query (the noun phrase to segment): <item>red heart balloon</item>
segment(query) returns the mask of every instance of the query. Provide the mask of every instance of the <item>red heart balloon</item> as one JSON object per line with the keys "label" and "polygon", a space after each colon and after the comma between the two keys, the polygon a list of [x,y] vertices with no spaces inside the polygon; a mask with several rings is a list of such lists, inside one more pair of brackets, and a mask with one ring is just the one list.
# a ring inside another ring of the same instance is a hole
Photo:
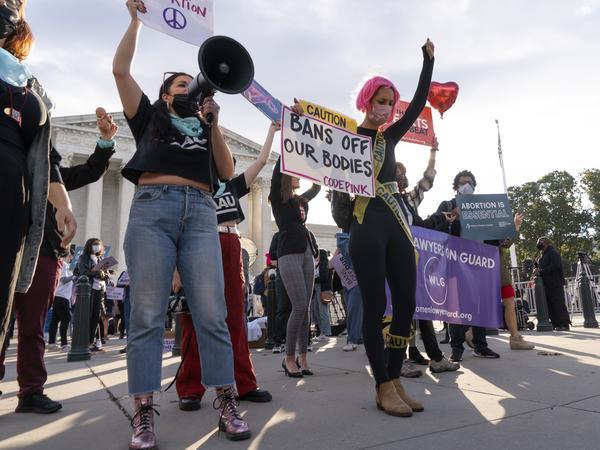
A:
{"label": "red heart balloon", "polygon": [[457,98],[459,87],[457,83],[453,82],[440,83],[438,82],[431,82],[428,97],[429,102],[433,108],[440,112],[441,117],[443,118],[443,113],[449,109],[453,105]]}

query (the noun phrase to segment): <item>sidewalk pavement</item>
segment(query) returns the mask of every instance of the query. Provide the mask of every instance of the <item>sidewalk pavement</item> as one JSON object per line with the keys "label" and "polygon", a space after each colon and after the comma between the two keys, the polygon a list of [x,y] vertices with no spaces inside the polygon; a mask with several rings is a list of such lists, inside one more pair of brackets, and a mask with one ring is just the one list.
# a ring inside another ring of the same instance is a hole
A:
{"label": "sidewalk pavement", "polygon": [[[280,366],[283,356],[260,350],[253,350],[253,359],[261,387],[270,390],[274,398],[273,402],[264,404],[242,403],[239,408],[251,425],[253,437],[250,441],[231,442],[217,432],[218,412],[212,409],[214,392],[207,393],[198,412],[179,411],[174,388],[157,399],[161,415],[155,418],[159,445],[161,449],[340,449],[507,449],[519,447],[553,449],[600,449],[600,362],[598,346],[600,330],[577,326],[570,332],[526,333],[524,337],[537,345],[534,351],[510,351],[507,333],[488,337],[489,346],[501,354],[500,360],[478,359],[466,349],[461,369],[455,373],[427,374],[420,378],[402,380],[409,393],[424,403],[426,410],[407,419],[389,416],[375,409],[374,384],[369,374],[367,359],[362,346],[355,352],[343,353],[344,338],[330,338],[317,344],[308,358],[316,375],[299,380],[285,377]],[[125,355],[118,353],[125,341],[110,340],[102,354],[93,355],[91,361],[68,363],[64,353],[54,352],[45,355],[49,376],[45,392],[53,399],[63,402],[63,410],[49,415],[13,413],[17,404],[14,343],[9,351],[6,376],[0,387],[4,393],[0,401],[0,449],[126,449],[130,434],[129,421],[133,409],[127,394]],[[180,361],[167,353],[163,365],[163,389],[172,379]],[[449,355],[449,345],[442,345],[442,350]]]}

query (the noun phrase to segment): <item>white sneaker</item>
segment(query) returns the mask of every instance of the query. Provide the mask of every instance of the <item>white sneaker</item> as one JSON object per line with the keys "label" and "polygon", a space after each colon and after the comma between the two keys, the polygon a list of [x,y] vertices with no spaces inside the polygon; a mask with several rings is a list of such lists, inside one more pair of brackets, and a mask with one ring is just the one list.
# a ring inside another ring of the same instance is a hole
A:
{"label": "white sneaker", "polygon": [[47,350],[50,351],[59,351],[60,349],[60,347],[56,344],[48,344],[47,346]]}
{"label": "white sneaker", "polygon": [[70,349],[70,345],[65,345],[60,348],[60,350],[63,352],[68,352]]}
{"label": "white sneaker", "polygon": [[357,350],[358,346],[358,345],[351,342],[348,342],[347,344],[343,346],[342,350],[345,352],[348,352]]}
{"label": "white sneaker", "polygon": [[459,363],[449,361],[449,360],[444,357],[438,362],[431,360],[429,362],[429,368],[432,373],[439,373],[447,371],[456,371],[460,367]]}

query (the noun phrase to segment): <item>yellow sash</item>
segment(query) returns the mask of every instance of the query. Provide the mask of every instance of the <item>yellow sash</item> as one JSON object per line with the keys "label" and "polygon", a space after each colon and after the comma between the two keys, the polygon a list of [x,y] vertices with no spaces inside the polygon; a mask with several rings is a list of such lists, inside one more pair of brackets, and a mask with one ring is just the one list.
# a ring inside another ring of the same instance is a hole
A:
{"label": "yellow sash", "polygon": [[[374,172],[376,192],[376,196],[382,199],[390,209],[398,221],[401,227],[414,247],[414,241],[411,231],[401,207],[395,195],[399,192],[398,187],[396,182],[381,183],[377,179],[384,162],[385,154],[385,140],[381,132],[377,132],[373,149],[374,165]],[[357,195],[355,199],[353,214],[359,224],[362,224],[367,207],[371,198]],[[418,258],[418,254],[415,248],[415,254]]]}

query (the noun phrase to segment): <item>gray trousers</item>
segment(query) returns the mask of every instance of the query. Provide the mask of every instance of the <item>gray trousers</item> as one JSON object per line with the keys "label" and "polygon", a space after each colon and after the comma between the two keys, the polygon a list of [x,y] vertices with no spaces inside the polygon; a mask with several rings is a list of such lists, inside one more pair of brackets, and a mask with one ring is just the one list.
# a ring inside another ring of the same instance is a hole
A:
{"label": "gray trousers", "polygon": [[313,291],[314,277],[314,260],[310,245],[307,245],[306,251],[302,254],[291,254],[279,257],[278,262],[278,268],[286,291],[292,305],[292,310],[287,325],[286,353],[289,357],[294,355],[297,347],[300,354],[306,353],[307,351],[309,324],[309,306]]}

